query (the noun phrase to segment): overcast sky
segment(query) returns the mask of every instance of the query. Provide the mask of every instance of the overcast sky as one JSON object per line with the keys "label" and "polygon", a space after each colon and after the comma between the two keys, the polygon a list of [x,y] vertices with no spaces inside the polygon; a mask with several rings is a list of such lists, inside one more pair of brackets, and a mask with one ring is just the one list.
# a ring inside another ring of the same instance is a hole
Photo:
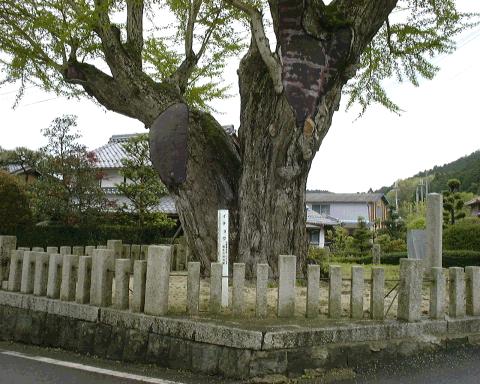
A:
{"label": "overcast sky", "polygon": [[[419,171],[449,162],[480,149],[479,97],[480,87],[480,26],[461,36],[458,41],[458,50],[452,55],[438,57],[435,61],[442,69],[433,81],[422,81],[420,88],[391,81],[386,82],[386,89],[392,99],[400,105],[404,111],[400,117],[380,107],[372,106],[363,117],[355,121],[357,113],[354,109],[346,114],[344,106],[335,114],[332,126],[313,163],[308,182],[308,189],[325,189],[335,192],[357,192],[392,184],[395,179],[408,177]],[[83,136],[82,141],[88,148],[93,149],[106,143],[112,134],[146,132],[140,122],[106,110],[87,99],[70,100],[30,88],[16,110],[11,109],[15,99],[15,88],[10,85],[0,88],[0,146],[8,149],[20,146],[36,149],[45,143],[40,131],[56,117],[62,114],[78,114],[78,128]],[[239,122],[239,101],[236,71],[239,59],[229,65],[225,74],[225,81],[232,84],[232,98],[214,103],[216,108],[223,113],[215,117],[223,124],[233,124],[238,130]],[[480,0],[457,0],[461,10],[480,12]]]}

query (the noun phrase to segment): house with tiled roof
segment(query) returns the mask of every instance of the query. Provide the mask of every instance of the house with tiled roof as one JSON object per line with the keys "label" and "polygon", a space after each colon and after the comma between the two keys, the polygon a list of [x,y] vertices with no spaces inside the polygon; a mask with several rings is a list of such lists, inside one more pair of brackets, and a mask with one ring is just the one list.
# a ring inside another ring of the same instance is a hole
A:
{"label": "house with tiled roof", "polygon": [[333,227],[341,225],[339,220],[327,214],[322,214],[313,210],[307,206],[306,209],[306,225],[308,238],[310,246],[316,246],[322,248],[325,246],[325,235],[326,231],[329,227]]}
{"label": "house with tiled roof", "polygon": [[[122,144],[138,134],[125,134],[123,135],[114,135],[109,139],[108,143],[92,151],[96,157],[95,167],[99,168],[102,172],[102,177],[99,182],[101,187],[105,193],[108,200],[115,203],[120,206],[124,204],[129,204],[129,200],[124,195],[120,194],[116,186],[127,181],[120,173],[122,166],[122,161],[127,155]],[[157,210],[170,216],[174,217],[178,216],[175,206],[175,200],[170,196],[163,196],[160,200]]]}
{"label": "house with tiled roof", "polygon": [[334,193],[322,191],[306,191],[306,203],[307,207],[316,212],[323,215],[328,215],[339,221],[340,225],[348,229],[353,229],[357,227],[358,223],[358,218],[362,217],[370,228],[374,229],[382,226],[388,215],[388,201],[383,193]]}
{"label": "house with tiled roof", "polygon": [[471,215],[475,217],[480,217],[480,196],[478,196],[473,199],[465,203],[465,207],[466,206],[470,207],[471,211]]}

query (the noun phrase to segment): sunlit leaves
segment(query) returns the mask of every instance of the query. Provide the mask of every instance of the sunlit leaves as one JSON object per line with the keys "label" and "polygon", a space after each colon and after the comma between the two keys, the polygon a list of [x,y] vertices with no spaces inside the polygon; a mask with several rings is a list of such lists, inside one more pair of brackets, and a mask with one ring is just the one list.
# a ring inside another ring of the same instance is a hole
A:
{"label": "sunlit leaves", "polygon": [[432,79],[439,70],[432,59],[438,55],[452,53],[455,49],[455,38],[462,32],[477,25],[479,16],[472,14],[464,14],[457,11],[454,0],[439,1],[429,0],[401,0],[397,6],[361,57],[356,77],[350,81],[344,89],[349,96],[347,109],[358,102],[361,108],[359,115],[363,115],[369,105],[376,103],[381,105],[396,113],[401,111],[400,107],[390,99],[384,88],[385,80],[392,78],[399,82],[407,81],[415,86],[419,85],[421,78]]}

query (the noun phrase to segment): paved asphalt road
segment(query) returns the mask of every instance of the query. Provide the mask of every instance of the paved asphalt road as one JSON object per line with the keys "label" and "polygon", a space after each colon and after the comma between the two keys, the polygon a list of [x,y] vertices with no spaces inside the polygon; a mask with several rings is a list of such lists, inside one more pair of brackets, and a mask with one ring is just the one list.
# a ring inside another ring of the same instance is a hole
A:
{"label": "paved asphalt road", "polygon": [[139,384],[143,383],[164,384],[215,384],[224,383],[235,384],[235,381],[227,381],[186,372],[179,372],[147,365],[129,364],[84,356],[62,350],[36,347],[4,342],[0,342],[0,384],[126,384]]}
{"label": "paved asphalt road", "polygon": [[353,380],[344,383],[363,383],[368,384],[372,383],[391,384],[480,384],[480,347],[470,347],[468,348],[461,348],[431,355],[423,355],[405,360],[399,358],[395,363],[382,367],[377,367],[372,370],[365,369],[363,372],[357,372],[357,377]]}
{"label": "paved asphalt road", "polygon": [[[184,373],[147,366],[121,363],[86,357],[72,353],[54,349],[48,349],[0,342],[0,384],[138,384],[143,383],[166,384],[214,384],[225,383],[234,384],[235,382],[222,380],[189,373]],[[480,384],[480,346],[466,349],[461,348],[447,352],[404,359],[399,358],[396,362],[385,366],[364,365],[361,371],[357,371],[354,379],[343,381],[325,381],[320,378],[309,380],[298,380],[299,384],[317,383],[368,384]]]}

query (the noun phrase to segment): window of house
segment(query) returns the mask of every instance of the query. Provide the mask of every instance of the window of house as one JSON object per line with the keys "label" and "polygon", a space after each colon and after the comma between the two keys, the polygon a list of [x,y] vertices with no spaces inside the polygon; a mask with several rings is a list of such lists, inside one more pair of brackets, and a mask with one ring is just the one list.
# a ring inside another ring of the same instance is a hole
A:
{"label": "window of house", "polygon": [[312,204],[312,210],[320,214],[329,215],[330,213],[330,204]]}
{"label": "window of house", "polygon": [[318,245],[320,240],[320,232],[318,231],[310,231],[310,244],[314,244]]}

